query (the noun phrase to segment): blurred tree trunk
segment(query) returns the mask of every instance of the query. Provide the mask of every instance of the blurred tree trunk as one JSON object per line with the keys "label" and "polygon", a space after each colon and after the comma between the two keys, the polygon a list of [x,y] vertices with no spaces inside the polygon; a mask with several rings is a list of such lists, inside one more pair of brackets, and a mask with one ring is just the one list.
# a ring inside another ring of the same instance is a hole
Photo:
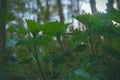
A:
{"label": "blurred tree trunk", "polygon": [[48,22],[50,20],[49,16],[50,14],[49,7],[50,9],[49,0],[46,0],[46,16],[45,17]]}
{"label": "blurred tree trunk", "polygon": [[92,13],[96,13],[97,11],[96,5],[96,1],[94,0],[90,0],[90,5]]}
{"label": "blurred tree trunk", "polygon": [[59,11],[58,11],[60,19],[61,20],[59,21],[64,23],[64,17],[62,5],[61,0],[57,0],[57,4],[58,8]]}
{"label": "blurred tree trunk", "polygon": [[120,9],[120,0],[117,0],[117,7],[119,11]]}
{"label": "blurred tree trunk", "polygon": [[74,9],[74,14],[78,14],[79,12],[79,0],[74,1],[74,0],[71,2],[74,4],[73,11]]}
{"label": "blurred tree trunk", "polygon": [[107,11],[108,11],[113,8],[114,0],[108,0],[107,7]]}
{"label": "blurred tree trunk", "polygon": [[44,8],[42,5],[41,0],[36,0],[37,4],[38,11],[37,16],[37,21],[40,22],[41,18],[40,12],[42,12]]}
{"label": "blurred tree trunk", "polygon": [[[74,13],[73,8],[73,0],[70,0],[70,13],[68,14],[72,14],[70,16],[69,15],[70,19],[73,14]],[[74,20],[72,17],[72,24]]]}
{"label": "blurred tree trunk", "polygon": [[81,0],[77,0],[77,13],[81,12],[80,11],[80,7],[78,6],[80,6],[79,1]]}
{"label": "blurred tree trunk", "polygon": [[7,56],[5,47],[6,43],[6,28],[5,30],[6,22],[6,12],[7,10],[6,5],[6,1],[8,0],[0,0],[0,63],[5,63],[5,62],[7,58],[6,56]]}

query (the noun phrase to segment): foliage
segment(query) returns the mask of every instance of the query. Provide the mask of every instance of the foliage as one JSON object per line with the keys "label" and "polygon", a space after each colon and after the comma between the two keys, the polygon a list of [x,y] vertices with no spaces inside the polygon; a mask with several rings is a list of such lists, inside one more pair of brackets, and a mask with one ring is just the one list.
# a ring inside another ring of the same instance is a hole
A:
{"label": "foliage", "polygon": [[[67,32],[67,31],[69,24],[65,24],[57,21],[40,24],[33,20],[27,19],[26,18],[27,27],[22,27],[10,26],[7,30],[12,33],[17,34],[17,37],[13,36],[13,38],[8,40],[7,48],[11,48],[11,52],[12,56],[9,61],[9,65],[15,66],[14,67],[18,70],[16,71],[14,70],[15,73],[12,73],[12,75],[19,74],[19,76],[24,78],[24,80],[33,80],[37,79],[46,80],[95,80],[119,80],[120,71],[119,66],[120,68],[120,53],[120,37],[119,39],[120,31],[120,20],[119,15],[119,11],[114,9],[107,13],[102,13],[88,14],[78,15],[72,16],[76,19],[81,23],[84,24],[85,30],[81,30],[75,29],[70,32]],[[117,22],[117,24],[113,24],[112,20]],[[66,44],[70,44],[67,47]],[[66,49],[66,47],[68,48],[70,49]]]}

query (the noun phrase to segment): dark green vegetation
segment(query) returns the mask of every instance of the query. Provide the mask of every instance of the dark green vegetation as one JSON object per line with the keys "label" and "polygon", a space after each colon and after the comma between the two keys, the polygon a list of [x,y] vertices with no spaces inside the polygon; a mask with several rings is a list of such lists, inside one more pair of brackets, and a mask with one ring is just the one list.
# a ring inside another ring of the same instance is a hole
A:
{"label": "dark green vegetation", "polygon": [[[65,24],[57,21],[42,24],[38,24],[36,21],[27,19],[26,21],[27,25],[27,26],[23,27],[11,26],[7,29],[8,33],[12,35],[7,40],[7,50],[10,55],[11,55],[6,64],[7,68],[6,72],[4,72],[4,68],[3,66],[3,71],[0,71],[0,75],[1,73],[3,78],[2,80],[39,80],[37,79],[46,80],[120,80],[120,36],[120,11],[116,10],[117,9],[113,9],[107,13],[102,13],[88,14],[78,15],[72,16],[81,23],[82,23],[85,28],[84,30],[73,29],[72,31],[68,32],[67,31],[69,24]],[[117,23],[113,24],[113,21]]]}

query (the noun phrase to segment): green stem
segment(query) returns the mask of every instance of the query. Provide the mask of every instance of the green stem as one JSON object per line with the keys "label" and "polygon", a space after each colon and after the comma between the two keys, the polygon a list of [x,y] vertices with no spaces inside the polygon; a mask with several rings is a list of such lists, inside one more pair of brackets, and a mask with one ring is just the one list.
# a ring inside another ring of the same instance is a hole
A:
{"label": "green stem", "polygon": [[97,59],[95,55],[95,50],[94,49],[92,37],[91,31],[91,27],[92,26],[88,27],[88,33],[90,45],[92,54],[95,59]]}
{"label": "green stem", "polygon": [[[91,27],[92,26],[88,27],[88,33],[90,45],[93,57],[94,57],[95,61],[97,61],[98,60],[96,54],[96,49],[95,51],[94,47],[93,43],[94,45],[92,38]],[[98,64],[95,65],[96,69],[100,72],[98,73],[101,73],[101,71],[99,67],[96,65]]]}
{"label": "green stem", "polygon": [[[33,53],[34,58],[35,57],[36,61],[37,61],[37,60],[34,54],[34,52],[28,44],[26,44],[29,50],[29,51]],[[40,80],[41,80],[41,76],[39,76]],[[39,62],[37,62],[37,63],[38,63]],[[41,70],[40,69],[40,71],[41,71]]]}
{"label": "green stem", "polygon": [[53,75],[52,63],[51,62],[49,63],[51,75],[52,77]]}
{"label": "green stem", "polygon": [[56,36],[56,37],[60,46],[60,47],[64,53],[64,49],[59,35]]}
{"label": "green stem", "polygon": [[40,71],[42,76],[43,80],[46,80],[45,76],[43,71],[39,60],[37,51],[36,47],[34,47],[35,51],[35,55],[34,55],[38,65]]}

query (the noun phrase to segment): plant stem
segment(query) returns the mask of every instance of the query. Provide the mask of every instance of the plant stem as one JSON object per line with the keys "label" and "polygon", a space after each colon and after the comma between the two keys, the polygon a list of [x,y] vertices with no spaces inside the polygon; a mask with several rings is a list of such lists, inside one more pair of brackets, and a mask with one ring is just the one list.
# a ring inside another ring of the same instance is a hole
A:
{"label": "plant stem", "polygon": [[64,53],[64,49],[59,35],[56,36],[56,37],[60,46],[60,47]]}
{"label": "plant stem", "polygon": [[34,56],[36,60],[40,71],[42,76],[43,80],[46,80],[45,76],[43,71],[39,60],[37,51],[36,47],[34,47],[35,49],[35,55]]}
{"label": "plant stem", "polygon": [[[91,26],[89,26],[88,29],[88,33],[90,45],[93,57],[94,57],[95,61],[97,61],[98,60],[96,54],[96,50],[94,48],[94,44],[92,39]],[[98,69],[99,73],[101,73],[101,72],[100,68],[96,65],[98,64],[95,65],[96,69]]]}
{"label": "plant stem", "polygon": [[[37,62],[36,56],[35,58],[34,52],[28,44],[25,45],[28,47],[28,48],[31,53],[32,51],[32,53],[36,60]],[[41,80],[41,76],[39,76],[40,80]]]}
{"label": "plant stem", "polygon": [[95,55],[95,52],[93,44],[91,31],[91,26],[89,26],[88,29],[88,33],[90,45],[92,54],[95,59],[97,59]]}
{"label": "plant stem", "polygon": [[50,63],[50,68],[51,76],[53,76],[53,74],[52,63],[50,61],[49,65]]}

